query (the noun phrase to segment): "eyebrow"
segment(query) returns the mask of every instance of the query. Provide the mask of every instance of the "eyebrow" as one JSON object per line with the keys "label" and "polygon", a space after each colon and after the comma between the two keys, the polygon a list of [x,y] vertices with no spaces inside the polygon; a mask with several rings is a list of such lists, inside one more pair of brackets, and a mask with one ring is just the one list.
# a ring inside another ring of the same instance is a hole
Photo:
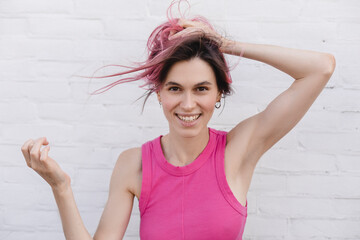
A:
{"label": "eyebrow", "polygon": [[[208,81],[205,81],[195,84],[195,86],[206,85],[212,85],[212,83]],[[170,81],[166,83],[165,86],[171,85],[180,86],[181,86],[181,84],[174,82]]]}

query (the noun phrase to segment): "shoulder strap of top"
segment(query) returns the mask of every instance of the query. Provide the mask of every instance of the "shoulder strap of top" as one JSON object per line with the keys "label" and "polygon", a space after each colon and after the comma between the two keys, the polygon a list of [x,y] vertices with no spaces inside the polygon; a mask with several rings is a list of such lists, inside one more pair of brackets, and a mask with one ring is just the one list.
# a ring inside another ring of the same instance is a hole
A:
{"label": "shoulder strap of top", "polygon": [[216,159],[216,172],[221,191],[226,199],[233,208],[241,214],[246,217],[247,215],[247,201],[245,207],[241,205],[234,195],[229,186],[226,178],[225,169],[225,154],[226,142],[227,132],[221,131],[217,131],[219,135],[218,136],[217,161]]}
{"label": "shoulder strap of top", "polygon": [[151,161],[152,161],[151,155],[152,149],[152,141],[150,141],[142,145],[142,184],[140,197],[139,201],[139,205],[140,217],[144,214],[150,194],[151,188],[152,165]]}

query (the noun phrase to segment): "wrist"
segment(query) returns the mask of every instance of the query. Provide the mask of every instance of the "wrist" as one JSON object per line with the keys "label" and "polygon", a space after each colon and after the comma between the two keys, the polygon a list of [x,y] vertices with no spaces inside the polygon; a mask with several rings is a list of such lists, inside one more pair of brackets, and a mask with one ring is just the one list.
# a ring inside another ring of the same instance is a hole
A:
{"label": "wrist", "polygon": [[70,189],[71,191],[71,184],[69,183],[61,183],[63,184],[54,185],[56,186],[51,186],[53,193],[59,195],[63,194],[69,191]]}
{"label": "wrist", "polygon": [[231,50],[234,46],[236,42],[237,41],[234,41],[224,38],[221,39],[222,43],[220,49],[223,53],[231,54]]}

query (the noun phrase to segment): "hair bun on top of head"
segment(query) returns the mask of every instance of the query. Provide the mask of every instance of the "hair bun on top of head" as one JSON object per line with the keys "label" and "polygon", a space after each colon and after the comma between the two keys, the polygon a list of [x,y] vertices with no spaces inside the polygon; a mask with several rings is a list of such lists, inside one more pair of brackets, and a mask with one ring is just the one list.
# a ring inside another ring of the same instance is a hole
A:
{"label": "hair bun on top of head", "polygon": [[[219,39],[210,39],[205,33],[201,34],[191,34],[169,40],[169,36],[181,31],[185,29],[178,24],[180,19],[187,19],[183,14],[180,18],[173,18],[171,11],[171,9],[175,3],[178,3],[178,8],[181,15],[180,3],[185,2],[189,4],[186,0],[174,0],[167,10],[167,21],[161,24],[153,30],[148,39],[147,46],[148,58],[143,62],[135,63],[138,67],[132,67],[120,65],[115,65],[130,69],[131,70],[121,72],[114,74],[94,78],[103,78],[119,76],[130,73],[141,71],[140,73],[132,77],[123,78],[116,81],[95,91],[90,94],[100,94],[119,84],[129,82],[140,80],[145,80],[145,83],[139,87],[144,87],[149,91],[145,100],[145,102],[151,93],[159,89],[164,78],[164,74],[168,70],[163,70],[172,65],[168,62],[173,63],[179,60],[179,54],[175,55],[177,51],[182,51],[189,50],[189,48],[198,47],[206,48],[205,50],[210,51],[213,56],[209,57],[217,59],[212,66],[218,78],[225,82],[225,87],[220,89],[224,95],[230,94],[231,90],[229,84],[232,82],[228,67],[225,59],[219,48],[220,48]],[[210,29],[214,30],[214,29],[206,18],[201,16],[197,16],[188,20],[197,21],[207,25]],[[215,71],[217,69],[221,69],[221,71]]]}

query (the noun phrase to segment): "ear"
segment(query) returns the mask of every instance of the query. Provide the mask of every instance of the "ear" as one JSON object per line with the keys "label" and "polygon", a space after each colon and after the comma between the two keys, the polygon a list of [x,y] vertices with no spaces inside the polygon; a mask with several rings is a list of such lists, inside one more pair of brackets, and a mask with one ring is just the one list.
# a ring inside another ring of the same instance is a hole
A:
{"label": "ear", "polygon": [[222,94],[221,92],[218,92],[217,98],[217,102],[219,102],[221,100]]}
{"label": "ear", "polygon": [[160,93],[159,91],[156,91],[157,98],[159,102],[161,102]]}

